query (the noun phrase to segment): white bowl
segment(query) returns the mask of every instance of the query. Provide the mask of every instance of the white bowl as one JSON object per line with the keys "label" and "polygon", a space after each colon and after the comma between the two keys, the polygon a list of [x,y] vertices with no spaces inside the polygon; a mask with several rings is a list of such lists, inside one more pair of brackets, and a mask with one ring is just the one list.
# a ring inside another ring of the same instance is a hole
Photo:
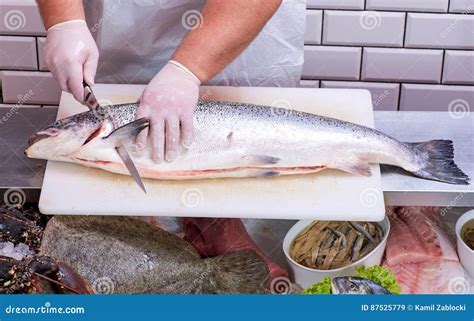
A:
{"label": "white bowl", "polygon": [[461,239],[461,231],[464,224],[474,218],[474,210],[470,210],[462,215],[458,220],[456,224],[455,229],[457,240],[457,249],[459,258],[461,263],[466,271],[474,278],[474,250],[470,249],[465,242]]}
{"label": "white bowl", "polygon": [[380,244],[368,254],[359,260],[341,268],[328,270],[322,270],[309,268],[298,263],[292,259],[289,253],[290,246],[297,235],[313,222],[313,220],[302,220],[297,222],[287,233],[283,242],[283,248],[289,267],[290,276],[293,280],[304,288],[308,287],[326,277],[348,276],[352,276],[356,275],[356,266],[362,265],[368,267],[381,264],[382,258],[385,250],[386,244],[390,229],[390,224],[388,219],[386,216],[383,221],[378,222],[384,231],[384,236]]}

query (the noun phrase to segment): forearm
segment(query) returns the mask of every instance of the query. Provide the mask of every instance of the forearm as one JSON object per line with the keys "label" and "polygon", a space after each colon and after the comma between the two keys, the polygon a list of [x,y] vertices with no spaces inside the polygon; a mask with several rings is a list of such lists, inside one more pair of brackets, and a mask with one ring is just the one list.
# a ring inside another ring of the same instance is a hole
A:
{"label": "forearm", "polygon": [[48,29],[52,26],[59,23],[66,21],[78,19],[85,20],[84,10],[82,0],[37,0],[45,28]]}
{"label": "forearm", "polygon": [[202,12],[201,26],[190,31],[183,40],[172,58],[189,68],[203,83],[207,81],[223,69],[237,57],[253,40],[276,11],[281,3],[281,0],[207,0]]}

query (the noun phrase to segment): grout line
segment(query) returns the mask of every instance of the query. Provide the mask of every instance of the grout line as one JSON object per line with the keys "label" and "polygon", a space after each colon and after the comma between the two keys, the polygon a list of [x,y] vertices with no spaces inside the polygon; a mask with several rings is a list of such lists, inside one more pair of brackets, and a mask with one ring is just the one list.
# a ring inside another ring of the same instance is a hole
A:
{"label": "grout line", "polygon": [[443,50],[442,57],[441,68],[441,72],[439,80],[440,80],[440,84],[443,84],[443,78],[445,65],[446,55],[446,50]]}
{"label": "grout line", "polygon": [[325,10],[322,10],[321,28],[320,44],[323,45],[323,40],[324,28],[324,24]]}
{"label": "grout line", "polygon": [[439,51],[443,50],[458,51],[467,51],[469,52],[473,50],[472,48],[466,48],[462,49],[458,48],[454,48],[432,47],[412,47],[414,46],[409,47],[393,46],[382,45],[360,44],[323,44],[325,45],[310,43],[305,43],[304,46],[307,47],[314,46],[314,47],[318,46],[329,47],[342,47],[340,48],[348,47],[350,48],[355,47],[359,48],[363,46],[367,48],[376,48],[393,49],[397,50],[398,49],[403,49],[424,50]]}
{"label": "grout line", "polygon": [[456,15],[472,15],[472,13],[455,12],[443,11],[432,11],[426,10],[422,11],[422,10],[407,9],[403,10],[385,9],[359,9],[337,8],[325,8],[322,7],[318,8],[306,8],[306,10],[325,10],[336,11],[357,12],[372,11],[392,13],[409,13],[422,14],[445,15],[449,15],[447,14]]}
{"label": "grout line", "polygon": [[35,37],[35,45],[36,57],[37,67],[37,71],[40,71],[40,67],[39,54],[39,48],[38,37]]}
{"label": "grout line", "polygon": [[397,107],[397,111],[400,111],[401,105],[402,88],[402,83],[400,83],[399,85],[398,83],[399,89],[398,98]]}
{"label": "grout line", "polygon": [[364,52],[364,47],[361,47],[361,55],[360,60],[359,77],[359,81],[362,81],[362,70],[363,66]]}
{"label": "grout line", "polygon": [[30,33],[32,34],[14,34],[2,33],[0,30],[0,37],[11,37],[26,38],[37,37],[41,37],[46,38],[46,34]]}
{"label": "grout line", "polygon": [[446,84],[431,82],[423,82],[417,81],[401,80],[397,81],[393,80],[364,80],[344,79],[326,78],[302,78],[301,81],[322,81],[345,82],[356,82],[369,83],[392,84],[400,84],[398,85],[407,84],[419,85],[436,86],[441,86],[458,87],[460,88],[465,87],[468,89],[474,88],[473,84]]}
{"label": "grout line", "polygon": [[402,47],[405,48],[406,44],[406,38],[407,32],[408,28],[407,30],[408,16],[408,12],[406,12],[405,15],[404,25],[403,36]]}

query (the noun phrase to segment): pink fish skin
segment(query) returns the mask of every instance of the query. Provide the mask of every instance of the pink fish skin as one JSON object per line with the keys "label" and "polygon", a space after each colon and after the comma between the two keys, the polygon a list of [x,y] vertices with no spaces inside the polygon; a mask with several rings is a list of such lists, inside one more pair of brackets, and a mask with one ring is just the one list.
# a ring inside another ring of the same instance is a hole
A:
{"label": "pink fish skin", "polygon": [[464,270],[458,259],[452,238],[442,223],[438,208],[432,207],[396,207],[387,209],[387,214],[391,223],[391,231],[387,242],[386,255],[383,265],[388,267],[397,277],[398,282],[402,289],[402,293],[409,294],[444,294],[457,293],[452,281],[460,280],[467,283]]}

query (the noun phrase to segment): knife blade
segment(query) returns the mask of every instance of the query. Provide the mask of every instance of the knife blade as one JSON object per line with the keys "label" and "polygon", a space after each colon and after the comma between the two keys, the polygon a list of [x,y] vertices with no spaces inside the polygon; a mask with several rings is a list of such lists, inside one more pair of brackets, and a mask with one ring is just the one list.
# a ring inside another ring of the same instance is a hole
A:
{"label": "knife blade", "polygon": [[[144,184],[138,171],[135,165],[128,152],[123,144],[118,144],[115,148],[119,156],[129,172],[137,184],[143,191],[143,192],[147,193]],[[87,106],[91,110],[95,110],[102,109],[95,95],[92,90],[90,85],[83,81],[84,91],[84,99],[83,104]]]}
{"label": "knife blade", "polygon": [[122,160],[127,169],[138,185],[143,191],[145,193],[147,193],[144,184],[138,171],[128,152],[124,146],[122,145],[118,145],[120,146],[115,147],[115,149]]}

